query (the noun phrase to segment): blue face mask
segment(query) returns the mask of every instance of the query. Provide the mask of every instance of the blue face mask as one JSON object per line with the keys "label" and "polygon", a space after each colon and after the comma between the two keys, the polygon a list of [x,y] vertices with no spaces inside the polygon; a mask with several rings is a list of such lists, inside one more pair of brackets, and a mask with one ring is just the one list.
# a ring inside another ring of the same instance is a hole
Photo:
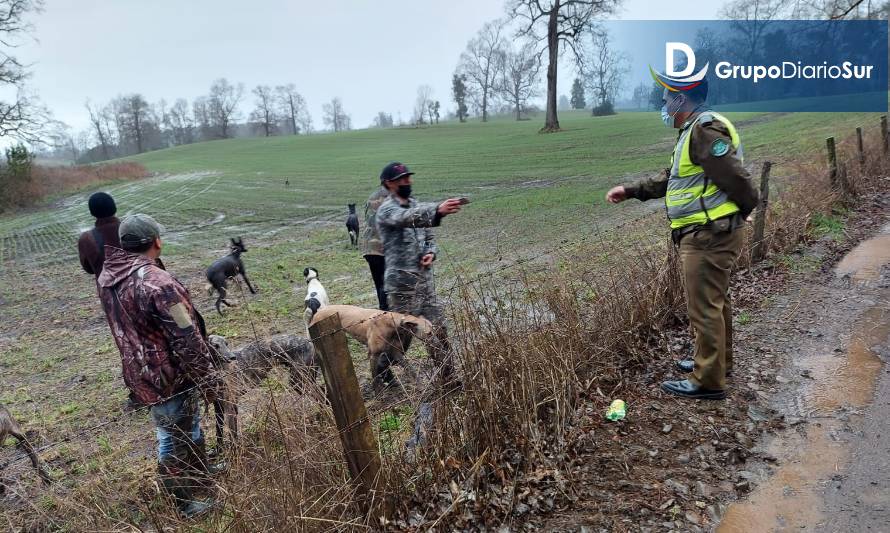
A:
{"label": "blue face mask", "polygon": [[666,127],[673,127],[674,120],[672,116],[668,113],[667,108],[667,103],[661,107],[661,118]]}
{"label": "blue face mask", "polygon": [[[673,128],[674,126],[674,116],[680,109],[685,99],[681,102],[680,99],[685,97],[681,96],[677,96],[669,103],[666,102],[661,109],[661,117],[664,124],[668,127]],[[676,109],[672,115],[669,111],[669,104],[676,104]]]}

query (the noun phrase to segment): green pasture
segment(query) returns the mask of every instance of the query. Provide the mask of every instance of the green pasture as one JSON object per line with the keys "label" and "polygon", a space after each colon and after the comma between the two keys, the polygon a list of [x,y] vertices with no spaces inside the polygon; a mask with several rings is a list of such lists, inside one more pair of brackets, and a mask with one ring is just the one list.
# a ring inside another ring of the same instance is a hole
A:
{"label": "green pasture", "polygon": [[[562,112],[563,133],[539,135],[542,118],[519,122],[500,117],[490,122],[445,123],[431,127],[357,131],[339,134],[223,140],[184,146],[132,157],[157,175],[137,182],[118,182],[95,188],[109,191],[117,200],[120,214],[145,211],[165,225],[163,258],[169,269],[185,282],[213,332],[227,335],[235,346],[257,335],[283,331],[302,332],[303,267],[317,267],[333,301],[374,306],[373,286],[361,253],[349,247],[344,225],[347,203],[357,203],[360,215],[364,201],[377,186],[380,169],[391,160],[402,160],[416,172],[415,192],[422,201],[467,195],[473,201],[461,214],[447,218],[437,232],[442,251],[437,265],[443,297],[457,274],[508,265],[648,213],[653,213],[652,231],[667,234],[658,203],[604,206],[603,195],[610,186],[655,173],[666,166],[676,133],[662,125],[656,112],[628,113],[594,119],[585,112]],[[76,236],[93,223],[85,204],[92,190],[57,196],[49,205],[0,219],[0,311],[4,325],[0,334],[0,401],[51,440],[118,413],[126,394],[119,376],[119,360],[96,297],[93,279],[81,271],[76,256]],[[790,160],[822,160],[825,136],[849,137],[857,126],[876,131],[879,122],[876,114],[730,114],[742,134],[748,162],[772,159],[777,183],[793,177],[793,167],[781,163]],[[227,251],[228,238],[242,236],[249,250],[243,261],[260,294],[249,295],[232,286],[230,294],[239,305],[220,318],[212,309],[213,301],[204,290],[204,268]],[[356,366],[364,369],[363,355],[356,349]],[[141,444],[150,454],[150,438]]]}

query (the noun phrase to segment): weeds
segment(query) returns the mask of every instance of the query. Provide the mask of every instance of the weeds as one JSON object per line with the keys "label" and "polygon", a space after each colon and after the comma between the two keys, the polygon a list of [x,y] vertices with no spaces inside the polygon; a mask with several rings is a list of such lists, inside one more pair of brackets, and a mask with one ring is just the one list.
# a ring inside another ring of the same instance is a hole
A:
{"label": "weeds", "polygon": [[[149,173],[145,167],[138,163],[130,162],[120,162],[93,166],[51,166],[31,165],[19,172],[21,176],[16,179],[16,186],[0,187],[0,210],[34,205],[45,197],[81,189],[91,185],[119,180],[131,180],[147,177]],[[10,171],[2,170],[0,175],[6,175]]]}
{"label": "weeds", "polygon": [[[429,391],[410,391],[404,398],[375,398],[369,403],[372,423],[383,449],[383,473],[373,504],[388,507],[389,527],[396,529],[492,529],[521,522],[528,513],[544,513],[572,501],[575,495],[567,454],[571,426],[582,401],[605,404],[663,348],[663,330],[685,324],[685,306],[677,256],[665,232],[657,239],[606,234],[573,247],[547,251],[524,271],[511,271],[458,285],[453,296],[451,331],[463,376],[463,392],[433,401],[432,425],[424,446],[406,455],[403,443]],[[379,528],[349,480],[333,418],[319,392],[301,395],[274,379],[255,389],[239,446],[229,458],[230,472],[218,481],[221,511],[200,524],[202,531],[276,531],[357,530]],[[73,489],[57,501],[51,517],[75,517],[80,527],[99,530],[188,528],[159,495],[150,466],[134,472],[96,478]],[[842,215],[832,209],[847,198],[830,187],[825,169],[813,162],[788,165],[795,171],[781,183],[781,192],[773,197],[765,235],[768,254],[787,258],[801,243],[819,236],[813,231],[843,232]],[[862,171],[854,167],[849,176],[858,191],[866,190],[888,171],[887,160],[874,157]],[[739,262],[739,268],[749,268],[750,241]],[[742,312],[738,323],[749,323],[750,314]]]}
{"label": "weeds", "polygon": [[845,225],[843,219],[839,216],[831,214],[827,215],[822,213],[815,213],[811,221],[813,236],[817,238],[827,236],[834,240],[839,240],[843,238]]}

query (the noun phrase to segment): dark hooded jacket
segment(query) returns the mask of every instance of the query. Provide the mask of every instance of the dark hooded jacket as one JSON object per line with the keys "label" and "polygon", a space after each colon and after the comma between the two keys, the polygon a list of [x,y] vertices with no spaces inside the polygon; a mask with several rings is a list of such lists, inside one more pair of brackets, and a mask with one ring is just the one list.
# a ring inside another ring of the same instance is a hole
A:
{"label": "dark hooded jacket", "polygon": [[206,343],[202,316],[192,306],[187,289],[155,260],[143,255],[126,252],[122,249],[106,245],[104,267],[97,281],[100,298],[114,338],[121,354],[124,381],[128,387],[143,404],[158,403],[181,391],[196,385],[213,387],[213,358]]}
{"label": "dark hooded jacket", "polygon": [[104,259],[103,247],[107,245],[119,248],[120,244],[118,233],[120,221],[116,216],[95,219],[95,228],[89,231],[84,231],[80,236],[78,242],[78,250],[81,265],[84,271],[98,278],[102,271]]}

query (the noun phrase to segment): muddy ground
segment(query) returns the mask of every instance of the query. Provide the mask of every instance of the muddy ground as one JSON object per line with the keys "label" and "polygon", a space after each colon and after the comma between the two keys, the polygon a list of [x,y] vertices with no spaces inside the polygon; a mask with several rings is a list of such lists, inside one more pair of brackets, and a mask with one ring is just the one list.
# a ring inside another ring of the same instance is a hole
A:
{"label": "muddy ground", "polygon": [[[861,198],[858,211],[848,219],[843,234],[824,238],[790,256],[774,258],[755,270],[735,276],[736,363],[727,401],[694,402],[668,397],[657,388],[661,381],[677,376],[671,363],[692,351],[687,332],[668,333],[650,368],[630,378],[627,419],[614,424],[602,416],[612,398],[607,391],[591,393],[581,409],[568,453],[574,454],[574,504],[544,520],[531,519],[530,525],[548,530],[587,531],[706,531],[735,532],[786,531],[886,531],[890,522],[890,462],[886,437],[890,428],[890,379],[881,361],[890,354],[890,225],[890,194]],[[534,503],[520,508],[534,514],[538,497]],[[873,402],[875,387],[879,382],[877,401]]]}
{"label": "muddy ground", "polygon": [[[676,377],[671,362],[692,352],[688,331],[667,331],[652,352],[652,365],[628,374],[620,396],[628,402],[628,417],[620,423],[607,423],[602,416],[614,395],[612,391],[588,391],[564,451],[574,462],[568,483],[555,482],[543,471],[538,489],[520,494],[513,505],[516,522],[529,529],[608,531],[709,531],[720,525],[722,531],[767,531],[771,530],[882,531],[890,508],[887,443],[888,378],[877,356],[890,355],[884,328],[890,281],[879,244],[849,263],[849,276],[834,273],[835,264],[860,242],[878,234],[890,216],[890,195],[863,197],[841,233],[827,236],[795,254],[772,258],[754,271],[740,273],[735,279],[736,365],[729,398],[722,402],[690,402],[666,396],[658,390],[659,382]],[[12,296],[22,303],[13,316],[15,327],[0,332],[0,369],[7,373],[18,366],[17,337],[38,330],[45,332],[33,348],[35,363],[4,391],[9,402],[34,406],[35,417],[44,415],[37,405],[60,405],[41,425],[41,444],[62,440],[70,426],[85,427],[117,415],[124,396],[105,323],[96,313],[92,295],[72,281],[69,265],[52,265],[67,272],[35,282],[35,272],[17,271]],[[61,479],[80,479],[101,473],[104,464],[136,463],[134,478],[149,479],[153,441],[144,431],[149,422],[141,415],[86,442],[73,442],[42,454]],[[18,452],[7,447],[1,459],[17,461],[6,473],[14,480],[12,491],[0,498],[3,509],[39,516],[50,504]],[[58,298],[47,304],[53,313],[36,315],[24,303],[62,292],[60,286],[76,287],[78,298]],[[43,351],[57,344],[68,346],[74,337],[84,337],[75,348],[91,357],[55,356]],[[879,381],[879,400],[872,405],[872,392]],[[60,495],[71,489],[57,486]],[[99,456],[98,466],[87,460]],[[220,222],[210,214],[208,223]]]}

